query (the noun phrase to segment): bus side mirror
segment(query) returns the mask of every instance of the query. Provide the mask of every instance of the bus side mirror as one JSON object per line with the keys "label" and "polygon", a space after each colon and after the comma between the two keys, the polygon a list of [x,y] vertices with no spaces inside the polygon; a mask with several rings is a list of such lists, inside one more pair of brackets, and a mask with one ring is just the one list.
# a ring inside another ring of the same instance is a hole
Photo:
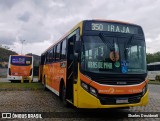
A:
{"label": "bus side mirror", "polygon": [[81,51],[81,41],[76,41],[75,44],[75,52],[78,53]]}
{"label": "bus side mirror", "polygon": [[74,53],[74,55],[75,61],[79,62],[79,53]]}
{"label": "bus side mirror", "polygon": [[81,41],[76,41],[75,44],[75,49],[74,56],[76,61],[79,61],[79,56],[81,49]]}

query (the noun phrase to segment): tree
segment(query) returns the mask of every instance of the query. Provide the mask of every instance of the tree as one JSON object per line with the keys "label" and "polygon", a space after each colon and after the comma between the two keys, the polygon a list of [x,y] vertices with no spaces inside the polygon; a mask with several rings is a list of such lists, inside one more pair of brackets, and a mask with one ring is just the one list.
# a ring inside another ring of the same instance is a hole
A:
{"label": "tree", "polygon": [[160,62],[160,52],[155,52],[157,53],[147,53],[147,63],[158,62]]}

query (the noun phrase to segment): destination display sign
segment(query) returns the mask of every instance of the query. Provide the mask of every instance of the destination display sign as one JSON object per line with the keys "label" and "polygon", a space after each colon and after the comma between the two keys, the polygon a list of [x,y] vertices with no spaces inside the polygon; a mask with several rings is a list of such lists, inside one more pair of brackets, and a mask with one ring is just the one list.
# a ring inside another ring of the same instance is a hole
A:
{"label": "destination display sign", "polygon": [[13,55],[12,59],[12,63],[15,64],[25,64],[25,58],[15,57],[17,56],[14,57]]}
{"label": "destination display sign", "polygon": [[134,34],[138,34],[138,27],[124,24],[113,23],[99,22],[88,22],[85,27],[85,30],[101,31],[115,32],[124,33]]}

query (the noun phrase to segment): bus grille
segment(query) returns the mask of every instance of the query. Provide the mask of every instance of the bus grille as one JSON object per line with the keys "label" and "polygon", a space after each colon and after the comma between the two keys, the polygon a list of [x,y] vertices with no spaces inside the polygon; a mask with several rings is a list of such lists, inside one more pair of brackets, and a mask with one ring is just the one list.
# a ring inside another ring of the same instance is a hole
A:
{"label": "bus grille", "polygon": [[[128,104],[139,103],[141,99],[142,95],[143,94],[139,93],[137,94],[133,94],[127,95],[129,94],[125,95],[113,95],[99,94],[99,96],[98,96],[100,101],[102,105],[107,105],[122,104]],[[128,103],[116,103],[117,98],[118,99],[123,99],[121,98],[125,99],[123,98],[128,99]]]}
{"label": "bus grille", "polygon": [[134,78],[136,79],[132,78],[133,79],[128,78],[124,78],[126,79],[122,78],[113,78],[109,79],[104,79],[94,80],[98,83],[101,84],[114,85],[133,85],[142,83],[144,80],[138,79]]}

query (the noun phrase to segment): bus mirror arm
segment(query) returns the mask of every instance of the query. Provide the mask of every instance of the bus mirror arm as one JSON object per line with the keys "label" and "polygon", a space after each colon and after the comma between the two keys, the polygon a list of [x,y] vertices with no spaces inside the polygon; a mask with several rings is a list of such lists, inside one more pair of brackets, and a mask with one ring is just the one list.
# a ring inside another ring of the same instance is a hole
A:
{"label": "bus mirror arm", "polygon": [[81,49],[81,41],[76,41],[75,44],[75,49],[74,56],[76,61],[79,61],[79,56]]}

